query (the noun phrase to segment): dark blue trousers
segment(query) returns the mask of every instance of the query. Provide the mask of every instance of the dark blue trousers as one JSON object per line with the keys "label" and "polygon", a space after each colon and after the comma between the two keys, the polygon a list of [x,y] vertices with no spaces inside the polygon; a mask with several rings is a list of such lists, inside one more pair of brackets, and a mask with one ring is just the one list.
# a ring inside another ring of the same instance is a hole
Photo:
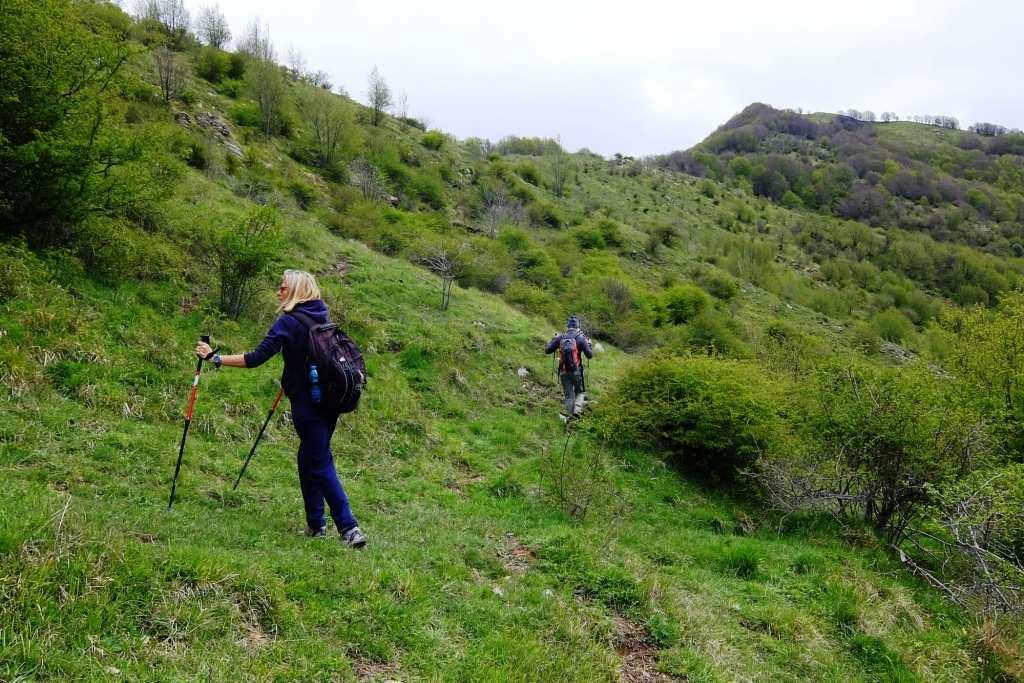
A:
{"label": "dark blue trousers", "polygon": [[307,526],[316,530],[325,526],[324,507],[325,499],[330,509],[330,513],[339,531],[343,533],[356,526],[357,522],[352,513],[347,496],[337,475],[330,446],[330,442],[338,419],[321,416],[311,402],[292,399],[293,423],[300,440],[297,460],[299,480],[304,502]]}

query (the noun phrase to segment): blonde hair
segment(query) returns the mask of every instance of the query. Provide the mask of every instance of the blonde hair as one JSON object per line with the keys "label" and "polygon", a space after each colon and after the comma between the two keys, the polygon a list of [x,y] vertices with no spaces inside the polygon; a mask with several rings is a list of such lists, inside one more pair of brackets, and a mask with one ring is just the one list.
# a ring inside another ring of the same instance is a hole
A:
{"label": "blonde hair", "polygon": [[313,275],[305,271],[292,269],[284,270],[282,281],[287,288],[287,298],[278,306],[278,311],[292,311],[297,304],[321,298],[320,290]]}

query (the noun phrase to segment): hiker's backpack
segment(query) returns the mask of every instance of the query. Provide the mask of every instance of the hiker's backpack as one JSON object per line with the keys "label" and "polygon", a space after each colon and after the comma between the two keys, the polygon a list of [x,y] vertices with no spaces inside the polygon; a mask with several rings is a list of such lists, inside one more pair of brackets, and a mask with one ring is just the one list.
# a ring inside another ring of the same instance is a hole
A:
{"label": "hiker's backpack", "polygon": [[304,313],[293,311],[288,313],[299,320],[308,330],[306,369],[309,364],[316,364],[321,392],[320,408],[327,413],[348,413],[355,410],[366,382],[366,367],[360,351],[355,343],[334,322],[318,323]]}
{"label": "hiker's backpack", "polygon": [[575,336],[563,336],[560,343],[560,370],[564,373],[569,373],[574,372],[580,368],[581,364],[580,353]]}

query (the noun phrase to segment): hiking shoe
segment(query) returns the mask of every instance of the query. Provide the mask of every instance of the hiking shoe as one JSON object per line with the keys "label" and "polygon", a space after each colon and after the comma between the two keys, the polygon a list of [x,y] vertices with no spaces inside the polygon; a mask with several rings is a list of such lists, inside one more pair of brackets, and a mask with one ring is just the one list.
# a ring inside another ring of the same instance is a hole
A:
{"label": "hiking shoe", "polygon": [[357,525],[356,527],[342,533],[340,539],[343,544],[353,548],[360,549],[366,545],[367,541],[366,537],[361,531]]}
{"label": "hiking shoe", "polygon": [[327,528],[323,526],[319,528],[314,528],[308,527],[304,530],[303,534],[307,537],[325,537]]}

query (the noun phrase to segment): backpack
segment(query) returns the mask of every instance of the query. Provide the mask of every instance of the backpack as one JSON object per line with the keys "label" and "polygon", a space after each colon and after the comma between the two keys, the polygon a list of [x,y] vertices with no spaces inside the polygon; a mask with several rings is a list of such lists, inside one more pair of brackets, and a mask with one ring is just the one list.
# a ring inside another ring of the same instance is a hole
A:
{"label": "backpack", "polygon": [[560,369],[563,373],[572,373],[579,369],[581,365],[580,353],[578,347],[575,336],[563,336],[560,343],[560,361],[559,365]]}
{"label": "backpack", "polygon": [[334,322],[318,323],[304,313],[291,311],[291,315],[301,322],[308,330],[307,357],[303,374],[308,377],[308,365],[316,364],[321,390],[320,408],[325,412],[341,414],[355,411],[367,380],[365,362],[357,346]]}

